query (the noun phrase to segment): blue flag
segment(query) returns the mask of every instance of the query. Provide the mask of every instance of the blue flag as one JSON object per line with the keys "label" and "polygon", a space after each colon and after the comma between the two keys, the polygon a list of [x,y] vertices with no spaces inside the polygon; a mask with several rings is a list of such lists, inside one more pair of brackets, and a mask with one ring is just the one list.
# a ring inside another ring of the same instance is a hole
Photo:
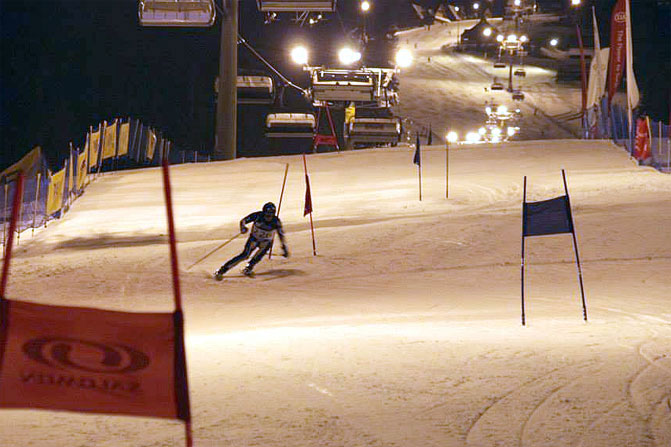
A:
{"label": "blue flag", "polygon": [[420,145],[420,141],[418,133],[416,135],[416,150],[414,154],[413,163],[421,167],[421,160]]}
{"label": "blue flag", "polygon": [[567,195],[543,201],[533,202],[526,202],[523,206],[523,236],[534,236],[573,232],[573,226],[571,212]]}

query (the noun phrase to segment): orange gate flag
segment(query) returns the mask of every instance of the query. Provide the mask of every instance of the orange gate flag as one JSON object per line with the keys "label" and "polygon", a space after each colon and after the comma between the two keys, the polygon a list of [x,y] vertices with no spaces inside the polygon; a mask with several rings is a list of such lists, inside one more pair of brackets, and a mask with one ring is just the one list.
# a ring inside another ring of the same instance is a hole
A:
{"label": "orange gate flag", "polygon": [[169,313],[129,313],[87,308],[52,306],[12,300],[0,299],[0,408],[35,408],[182,419],[189,420],[188,393],[185,388],[186,371],[182,336],[176,336],[175,328],[181,328],[181,312]]}

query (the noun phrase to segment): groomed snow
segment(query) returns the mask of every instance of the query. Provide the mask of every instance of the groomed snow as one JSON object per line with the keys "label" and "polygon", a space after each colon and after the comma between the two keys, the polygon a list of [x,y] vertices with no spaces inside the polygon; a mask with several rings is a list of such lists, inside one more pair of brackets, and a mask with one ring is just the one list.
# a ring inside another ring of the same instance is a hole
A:
{"label": "groomed snow", "polygon": [[[532,446],[621,447],[671,446],[671,177],[636,165],[620,148],[603,141],[558,140],[451,149],[449,199],[445,199],[445,148],[423,148],[423,201],[419,201],[411,148],[378,149],[308,156],[318,255],[313,257],[308,218],[303,217],[304,178],[301,157],[291,156],[171,167],[186,320],[187,351],[196,447],[203,446],[359,446],[440,447]],[[31,237],[23,235],[11,268],[8,297],[61,305],[78,305],[130,311],[172,310],[172,298],[161,175],[159,168],[104,175],[95,181],[64,217]],[[183,445],[183,425],[165,420],[25,410],[1,410],[0,437],[2,446],[60,446],[149,447]],[[256,279],[241,278],[236,268],[222,284],[211,280],[211,273],[243,247],[242,236],[188,271],[193,262],[237,232],[238,219],[279,197],[285,163],[291,166],[281,210],[292,257],[274,256],[258,265]],[[571,235],[527,238],[527,327],[520,325],[520,251],[522,180],[528,175],[528,200],[541,200],[564,194],[560,169],[566,169],[582,263],[589,319],[583,323]]]}

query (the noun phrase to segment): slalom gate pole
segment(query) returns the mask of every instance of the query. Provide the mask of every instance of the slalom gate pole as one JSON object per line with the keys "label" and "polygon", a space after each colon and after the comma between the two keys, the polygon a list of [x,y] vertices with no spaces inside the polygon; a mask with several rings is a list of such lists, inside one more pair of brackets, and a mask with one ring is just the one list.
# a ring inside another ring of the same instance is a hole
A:
{"label": "slalom gate pole", "polygon": [[31,237],[34,235],[35,226],[36,226],[37,204],[39,199],[40,185],[41,172],[38,172],[36,178],[36,190],[34,206],[34,211],[33,222],[32,226]]}
{"label": "slalom gate pole", "polygon": [[[312,212],[312,208],[309,213],[310,217],[310,223],[312,240],[313,250],[313,256],[316,256],[316,245],[314,231],[313,219]],[[307,167],[305,153],[303,154],[304,170],[306,178],[306,187],[308,187],[309,183],[309,179],[307,171]],[[310,203],[311,201],[311,195],[310,197]]]}
{"label": "slalom gate pole", "polygon": [[419,201],[422,201],[422,173],[421,158],[421,154],[420,157],[420,162],[418,171],[419,187]]}
{"label": "slalom gate pole", "polygon": [[174,385],[178,403],[178,418],[185,422],[185,447],[192,447],[193,443],[188,386],[188,378],[186,374],[186,361],[184,339],[184,326],[181,293],[179,278],[178,259],[177,255],[176,240],[169,174],[169,164],[167,159],[163,158],[162,167],[169,236],[171,265],[175,308],[174,316],[175,346],[175,355],[174,364],[175,380]]}
{"label": "slalom gate pole", "polygon": [[6,249],[2,269],[2,275],[0,279],[0,301],[4,300],[9,271],[9,267],[12,253],[13,241],[13,234],[16,229],[19,215],[19,210],[24,187],[24,173],[20,171],[17,181],[12,207],[12,211],[9,229],[9,236],[6,242]]}
{"label": "slalom gate pole", "polygon": [[[285,166],[285,170],[284,177],[281,190],[280,198],[278,204],[277,213],[278,219],[280,213],[283,196],[287,177],[289,166],[288,162]],[[270,260],[272,255],[272,250],[274,242],[275,235],[273,232],[273,236],[268,256]]]}
{"label": "slalom gate pole", "polygon": [[446,141],[446,192],[446,200],[449,196],[449,141]]}
{"label": "slalom gate pole", "polygon": [[231,242],[242,234],[243,233],[239,232],[215,248],[186,268],[186,270],[189,270],[196,265],[226,245]]}
{"label": "slalom gate pole", "polygon": [[524,281],[525,259],[525,243],[524,228],[526,216],[525,208],[526,200],[526,176],[524,176],[523,197],[523,204],[522,211],[523,209],[522,224],[521,259],[521,322],[524,327],[525,324],[525,308]]}
{"label": "slalom gate pole", "polygon": [[570,202],[565,173],[564,169],[562,169],[562,174],[565,191],[567,199],[567,204],[570,220],[571,218],[571,231],[574,249],[576,257],[576,262],[580,287],[581,294],[581,298],[583,313],[583,317],[584,321],[587,321],[587,311],[583,283],[581,267],[578,250],[577,242],[571,209]]}

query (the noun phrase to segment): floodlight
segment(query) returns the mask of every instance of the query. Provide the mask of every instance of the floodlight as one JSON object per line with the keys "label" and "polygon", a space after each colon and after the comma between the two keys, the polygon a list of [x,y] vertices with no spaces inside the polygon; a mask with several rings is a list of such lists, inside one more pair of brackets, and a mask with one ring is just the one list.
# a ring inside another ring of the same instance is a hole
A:
{"label": "floodlight", "polygon": [[517,6],[521,6],[521,0],[514,0],[514,5]]}
{"label": "floodlight", "polygon": [[479,4],[478,3],[474,3],[473,5],[473,9],[476,10],[480,9],[479,8]]}
{"label": "floodlight", "polygon": [[454,131],[449,131],[446,137],[447,141],[453,143],[457,141],[458,139],[458,134]]}
{"label": "floodlight", "polygon": [[571,0],[571,5],[574,6],[579,6],[581,2],[581,0]]}
{"label": "floodlight", "polygon": [[486,133],[486,129],[483,127],[482,127],[478,129],[478,133],[481,135],[485,135]]}
{"label": "floodlight", "polygon": [[514,136],[515,132],[515,128],[513,127],[508,127],[507,130],[507,135],[510,137]]}
{"label": "floodlight", "polygon": [[553,47],[558,45],[558,39],[556,38],[552,38],[550,41],[550,45],[553,46]]}
{"label": "floodlight", "polygon": [[498,34],[496,40],[499,42],[503,42],[504,38],[504,36],[500,34]]}
{"label": "floodlight", "polygon": [[360,60],[361,58],[361,53],[352,49],[348,47],[344,47],[338,52],[339,60],[345,65],[350,65]]}
{"label": "floodlight", "polygon": [[497,114],[506,114],[508,111],[507,107],[504,105],[499,105],[497,109]]}
{"label": "floodlight", "polygon": [[507,41],[511,42],[515,42],[517,40],[517,36],[515,34],[511,34],[507,36]]}
{"label": "floodlight", "polygon": [[495,137],[499,137],[501,135],[502,131],[499,127],[496,127],[491,130],[491,134]]}
{"label": "floodlight", "polygon": [[483,31],[483,35],[487,37],[491,36],[492,33],[492,29],[490,28],[485,28]]}
{"label": "floodlight", "polygon": [[520,41],[523,43],[527,41],[528,39],[529,38],[525,35],[523,35],[520,37]]}
{"label": "floodlight", "polygon": [[402,68],[408,68],[412,63],[413,59],[413,55],[411,51],[407,49],[403,48],[398,50],[395,57],[396,61],[396,65]]}
{"label": "floodlight", "polygon": [[302,46],[296,46],[291,51],[291,57],[294,63],[301,65],[306,65],[308,62],[308,52],[306,48]]}
{"label": "floodlight", "polygon": [[365,0],[360,3],[360,8],[363,12],[367,12],[370,10],[371,6],[370,2],[366,0]]}
{"label": "floodlight", "polygon": [[475,132],[469,132],[466,136],[466,141],[470,143],[477,143],[479,140],[480,142],[480,137],[479,133]]}
{"label": "floodlight", "polygon": [[489,106],[487,106],[485,110],[488,116],[489,115],[490,115],[492,111],[491,107]]}

